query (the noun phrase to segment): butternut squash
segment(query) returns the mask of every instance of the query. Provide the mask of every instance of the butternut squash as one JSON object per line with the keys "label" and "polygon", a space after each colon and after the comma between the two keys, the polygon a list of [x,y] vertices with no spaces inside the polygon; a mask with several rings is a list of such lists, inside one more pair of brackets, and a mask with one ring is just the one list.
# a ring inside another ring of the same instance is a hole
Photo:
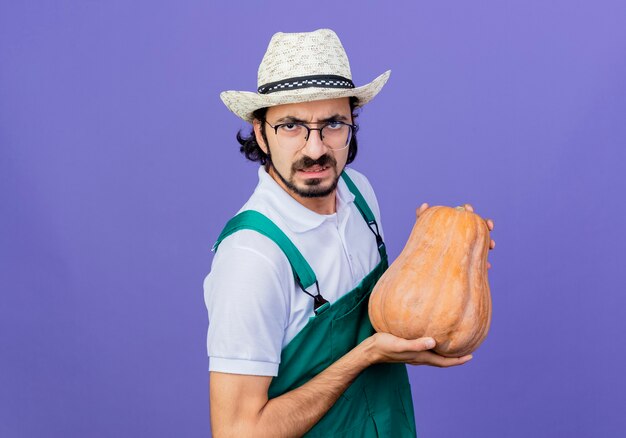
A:
{"label": "butternut squash", "polygon": [[475,351],[486,337],[490,326],[492,305],[487,274],[487,257],[491,239],[486,221],[476,214],[461,207],[434,206],[427,209],[418,217],[404,249],[379,280],[372,292],[369,303],[369,316],[374,329],[408,339],[430,336],[436,340],[435,352],[446,357],[460,357]]}

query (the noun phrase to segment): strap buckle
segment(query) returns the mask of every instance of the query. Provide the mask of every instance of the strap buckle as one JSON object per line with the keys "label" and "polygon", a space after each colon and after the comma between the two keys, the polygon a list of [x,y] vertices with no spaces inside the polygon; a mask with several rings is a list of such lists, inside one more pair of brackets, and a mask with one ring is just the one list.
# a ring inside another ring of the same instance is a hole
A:
{"label": "strap buckle", "polygon": [[297,283],[302,290],[304,292],[308,295],[312,297],[314,301],[314,312],[316,316],[320,314],[330,307],[330,303],[320,294],[319,285],[317,280],[315,280],[315,284],[317,291],[316,295],[309,293],[303,286],[299,278],[296,278]]}
{"label": "strap buckle", "polygon": [[385,245],[381,236],[379,230],[377,223],[374,219],[367,221],[368,226],[375,236],[378,249],[381,250]]}

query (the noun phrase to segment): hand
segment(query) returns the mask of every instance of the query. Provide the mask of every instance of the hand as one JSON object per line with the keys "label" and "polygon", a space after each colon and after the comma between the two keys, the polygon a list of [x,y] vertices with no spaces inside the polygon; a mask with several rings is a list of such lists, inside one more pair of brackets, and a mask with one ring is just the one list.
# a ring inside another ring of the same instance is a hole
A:
{"label": "hand", "polygon": [[427,337],[411,340],[400,338],[388,333],[377,333],[364,340],[361,345],[366,349],[366,353],[371,360],[371,364],[387,362],[400,362],[412,365],[427,365],[439,367],[448,367],[461,365],[472,359],[472,355],[467,355],[460,358],[450,358],[439,355],[429,350],[435,347],[435,339]]}
{"label": "hand", "polygon": [[[423,203],[416,212],[418,218],[429,206],[427,203]],[[487,219],[486,222],[488,228],[490,232],[494,230],[494,223],[492,219]],[[463,206],[465,209],[471,212],[474,212],[473,205],[465,203]],[[491,238],[489,249],[492,250],[495,248],[495,241]],[[488,269],[492,267],[489,261],[487,261],[487,267]]]}

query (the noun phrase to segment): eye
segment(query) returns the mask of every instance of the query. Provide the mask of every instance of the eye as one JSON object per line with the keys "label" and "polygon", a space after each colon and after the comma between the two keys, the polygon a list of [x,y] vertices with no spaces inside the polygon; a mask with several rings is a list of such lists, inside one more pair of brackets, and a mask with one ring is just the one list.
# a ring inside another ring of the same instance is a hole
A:
{"label": "eye", "polygon": [[294,131],[300,128],[300,125],[293,123],[286,123],[288,124],[284,124],[280,125],[280,129],[286,131]]}
{"label": "eye", "polygon": [[342,128],[344,124],[342,122],[334,121],[330,121],[324,126],[331,130],[335,130],[340,129]]}

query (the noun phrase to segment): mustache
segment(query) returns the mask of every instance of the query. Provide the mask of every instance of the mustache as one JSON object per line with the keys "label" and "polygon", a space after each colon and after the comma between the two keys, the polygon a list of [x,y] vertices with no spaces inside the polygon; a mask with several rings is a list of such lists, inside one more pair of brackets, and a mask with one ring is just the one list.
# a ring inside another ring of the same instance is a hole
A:
{"label": "mustache", "polygon": [[325,166],[329,165],[335,167],[337,162],[335,158],[327,154],[324,154],[317,159],[313,159],[307,156],[303,157],[297,161],[292,165],[292,171],[294,172],[300,169],[308,168],[316,165],[321,166]]}

